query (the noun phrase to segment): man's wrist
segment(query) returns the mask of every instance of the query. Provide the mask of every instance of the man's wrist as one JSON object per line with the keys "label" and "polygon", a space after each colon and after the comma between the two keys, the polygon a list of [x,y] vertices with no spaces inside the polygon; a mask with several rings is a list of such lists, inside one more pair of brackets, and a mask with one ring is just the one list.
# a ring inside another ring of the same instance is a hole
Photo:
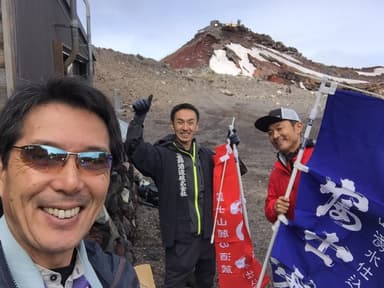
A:
{"label": "man's wrist", "polygon": [[144,122],[146,115],[146,113],[142,114],[139,114],[135,113],[133,120],[133,122],[137,124],[141,124],[141,126]]}

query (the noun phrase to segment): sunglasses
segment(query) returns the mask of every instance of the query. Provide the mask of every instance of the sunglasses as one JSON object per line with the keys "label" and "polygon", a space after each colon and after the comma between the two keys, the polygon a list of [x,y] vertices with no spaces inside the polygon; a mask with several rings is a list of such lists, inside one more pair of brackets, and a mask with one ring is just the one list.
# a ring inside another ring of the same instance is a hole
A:
{"label": "sunglasses", "polygon": [[112,156],[110,153],[103,151],[88,151],[75,153],[66,151],[49,145],[31,144],[30,145],[20,146],[13,146],[13,148],[21,150],[21,159],[28,165],[36,169],[49,170],[60,168],[64,166],[70,155],[74,155],[76,158],[76,162],[78,167],[93,174],[101,174],[111,169],[112,165]]}

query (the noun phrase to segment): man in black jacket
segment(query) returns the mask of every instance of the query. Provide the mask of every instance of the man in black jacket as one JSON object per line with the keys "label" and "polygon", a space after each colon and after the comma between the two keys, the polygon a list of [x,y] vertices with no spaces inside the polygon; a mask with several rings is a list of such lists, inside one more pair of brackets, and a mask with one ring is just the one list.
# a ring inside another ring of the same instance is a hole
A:
{"label": "man in black jacket", "polygon": [[65,77],[38,84],[31,84],[17,91],[7,102],[0,115],[0,195],[4,214],[0,217],[0,287],[39,287],[100,288],[104,287],[139,288],[139,282],[132,266],[122,258],[105,253],[93,242],[83,241],[105,200],[110,180],[111,169],[121,164],[123,153],[121,134],[114,110],[105,95],[78,79]]}
{"label": "man in black jacket", "polygon": [[[143,141],[143,125],[146,114],[150,110],[152,96],[145,99],[139,99],[132,105],[135,112],[134,119],[130,122],[126,139],[125,148],[129,159],[142,174],[153,179],[159,191],[159,203],[160,225],[162,240],[165,247],[166,260],[165,287],[170,288],[184,288],[189,278],[193,273],[199,288],[207,288],[212,287],[215,273],[215,253],[214,246],[209,242],[213,227],[212,206],[213,152],[199,144],[195,138],[199,123],[199,112],[196,107],[188,103],[183,103],[173,107],[170,114],[170,118],[174,133],[170,134],[159,140],[153,145]],[[239,140],[235,134],[234,141]]]}

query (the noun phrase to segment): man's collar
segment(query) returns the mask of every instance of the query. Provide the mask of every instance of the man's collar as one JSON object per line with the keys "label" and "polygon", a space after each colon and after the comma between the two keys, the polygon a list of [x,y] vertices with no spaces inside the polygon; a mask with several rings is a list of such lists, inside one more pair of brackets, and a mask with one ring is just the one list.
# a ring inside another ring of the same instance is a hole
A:
{"label": "man's collar", "polygon": [[17,285],[17,287],[25,287],[24,283],[28,283],[29,287],[44,287],[44,283],[39,272],[37,268],[29,256],[23,248],[19,244],[15,239],[9,229],[4,214],[0,219],[0,239],[7,263],[10,270],[13,278]]}
{"label": "man's collar", "polygon": [[[0,239],[9,268],[18,287],[25,287],[24,283],[28,283],[29,287],[44,287],[44,283],[37,267],[30,257],[14,238],[8,227],[4,214],[0,219]],[[90,262],[89,262],[85,246],[83,241],[81,241],[78,247],[78,256],[83,266],[84,274],[89,281],[92,288],[102,288],[102,286]]]}
{"label": "man's collar", "polygon": [[[178,141],[176,137],[175,136],[174,144],[175,144],[177,148],[181,149],[190,153],[192,153],[193,146],[196,145],[196,141],[195,138],[193,138],[189,149],[188,150],[184,148],[184,146]],[[196,147],[197,149],[197,146]]]}
{"label": "man's collar", "polygon": [[[44,280],[46,287],[51,287],[53,283],[54,284],[59,283],[63,280],[61,279],[63,276],[69,276],[65,278],[65,282],[69,282],[74,283],[76,279],[78,279],[81,277],[87,278],[84,275],[84,271],[83,267],[82,262],[79,256],[79,252],[78,254],[76,249],[74,252],[75,257],[74,258],[75,262],[70,265],[71,266],[65,267],[71,270],[65,275],[65,273],[60,273],[60,271],[48,269],[39,265],[36,264],[37,268],[38,268],[41,275]],[[56,281],[52,281],[52,276],[56,276],[57,280]]]}

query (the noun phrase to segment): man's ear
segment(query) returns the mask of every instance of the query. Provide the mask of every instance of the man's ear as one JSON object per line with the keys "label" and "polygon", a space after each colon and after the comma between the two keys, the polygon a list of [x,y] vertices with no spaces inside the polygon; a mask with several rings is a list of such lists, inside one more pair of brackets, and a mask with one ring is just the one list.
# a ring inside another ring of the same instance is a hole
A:
{"label": "man's ear", "polygon": [[303,131],[304,127],[303,123],[301,122],[296,122],[295,125],[295,127],[299,132],[300,133]]}

